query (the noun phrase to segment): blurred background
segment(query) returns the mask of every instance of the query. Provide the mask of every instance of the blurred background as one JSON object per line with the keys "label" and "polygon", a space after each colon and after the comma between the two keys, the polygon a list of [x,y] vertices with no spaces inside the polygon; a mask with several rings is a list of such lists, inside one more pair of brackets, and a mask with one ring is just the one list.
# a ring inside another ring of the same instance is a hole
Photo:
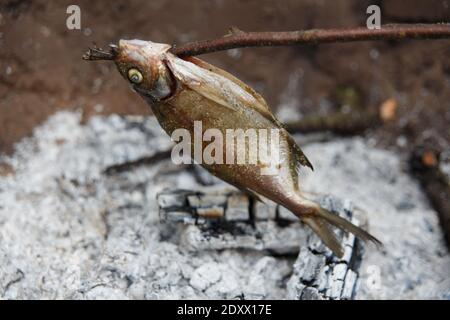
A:
{"label": "blurred background", "polygon": [[[383,24],[450,21],[450,0],[410,0],[407,5],[401,0],[373,1],[349,0],[331,1],[315,0],[291,1],[245,0],[173,1],[163,0],[141,1],[61,1],[1,0],[0,6],[0,153],[11,153],[15,142],[31,134],[33,128],[58,110],[81,110],[84,121],[94,114],[150,114],[150,110],[120,77],[112,63],[90,63],[81,60],[81,56],[88,47],[93,45],[104,46],[124,38],[135,38],[173,44],[222,36],[233,25],[245,31],[275,31],[354,26],[364,26],[367,18],[366,9],[371,3],[381,6]],[[202,58],[230,72],[249,84],[263,95],[282,120],[298,120],[309,115],[326,115],[354,110],[374,111],[387,101],[397,110],[396,115],[381,127],[369,129],[366,133],[377,146],[409,151],[420,143],[426,142],[448,150],[450,139],[450,48],[447,40],[428,41],[370,42],[314,45],[278,48],[253,48],[234,50],[206,55]],[[81,30],[68,30],[66,26],[67,6],[75,3],[81,7]]]}

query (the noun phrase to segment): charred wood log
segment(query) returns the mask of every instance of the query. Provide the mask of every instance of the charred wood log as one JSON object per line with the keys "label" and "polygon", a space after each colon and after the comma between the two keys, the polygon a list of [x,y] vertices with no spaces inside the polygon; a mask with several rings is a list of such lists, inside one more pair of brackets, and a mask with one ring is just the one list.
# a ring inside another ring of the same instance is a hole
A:
{"label": "charred wood log", "polygon": [[[284,255],[298,256],[293,267],[293,272],[287,284],[288,294],[291,299],[350,299],[354,297],[357,286],[359,266],[362,260],[363,250],[362,244],[351,234],[338,233],[346,247],[343,259],[336,258],[329,249],[324,246],[318,238],[291,213],[278,205],[256,202],[246,195],[232,191],[213,193],[207,193],[178,189],[174,190],[168,189],[157,195],[161,223],[179,225],[178,244],[192,251],[210,250],[241,249],[264,251],[275,256]],[[354,215],[355,211],[351,203],[328,196],[323,196],[316,199],[325,207],[357,224],[358,222]]]}
{"label": "charred wood log", "polygon": [[434,209],[438,212],[440,223],[444,233],[448,248],[450,248],[450,184],[449,179],[440,169],[440,152],[432,148],[418,147],[412,154],[410,158],[410,169],[420,183],[430,202]]}

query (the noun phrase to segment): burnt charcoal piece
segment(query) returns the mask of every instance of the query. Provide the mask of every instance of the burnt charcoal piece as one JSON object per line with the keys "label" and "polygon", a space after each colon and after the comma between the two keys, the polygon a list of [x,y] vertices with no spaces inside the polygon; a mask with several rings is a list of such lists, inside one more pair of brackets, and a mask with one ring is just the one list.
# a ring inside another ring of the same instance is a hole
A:
{"label": "burnt charcoal piece", "polygon": [[439,219],[445,236],[448,248],[450,249],[450,182],[448,177],[444,174],[440,168],[440,151],[422,146],[417,148],[412,154],[410,158],[410,170],[419,181],[430,202],[439,215]]}
{"label": "burnt charcoal piece", "polygon": [[[175,237],[180,245],[191,251],[237,249],[264,251],[275,256],[298,256],[293,267],[293,272],[287,283],[288,296],[293,299],[311,300],[324,299],[352,299],[356,292],[359,266],[362,258],[362,244],[351,234],[338,233],[345,249],[343,258],[338,259],[332,253],[309,228],[305,226],[287,210],[277,205],[251,201],[247,195],[234,192],[206,193],[175,189],[166,189],[157,195],[161,221],[167,224],[181,224],[183,228],[178,228],[179,236]],[[342,201],[327,195],[315,198],[322,206],[349,220],[356,225],[360,224],[354,216],[355,209],[349,201]]]}

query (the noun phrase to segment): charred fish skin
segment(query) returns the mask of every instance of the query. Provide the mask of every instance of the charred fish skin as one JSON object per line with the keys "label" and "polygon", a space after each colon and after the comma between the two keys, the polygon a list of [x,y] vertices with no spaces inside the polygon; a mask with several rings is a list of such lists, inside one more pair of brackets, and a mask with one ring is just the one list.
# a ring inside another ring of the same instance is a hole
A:
{"label": "charred fish skin", "polygon": [[[225,136],[227,129],[254,129],[279,130],[279,143],[277,152],[280,156],[277,175],[266,175],[261,173],[261,164],[201,164],[212,174],[246,192],[261,198],[266,198],[284,206],[314,230],[329,248],[340,258],[343,254],[343,249],[330,226],[337,227],[353,233],[360,238],[380,244],[378,240],[365,231],[305,198],[299,190],[297,170],[302,166],[313,167],[290,135],[272,113],[264,99],[251,88],[230,74],[197,58],[180,58],[170,53],[170,45],[138,40],[120,40],[114,60],[119,71],[125,79],[129,81],[135,91],[148,102],[153,112],[163,129],[170,135],[177,129],[184,128],[194,135],[194,123],[199,120],[202,124],[202,130],[217,129]],[[231,152],[225,145],[223,153]]]}

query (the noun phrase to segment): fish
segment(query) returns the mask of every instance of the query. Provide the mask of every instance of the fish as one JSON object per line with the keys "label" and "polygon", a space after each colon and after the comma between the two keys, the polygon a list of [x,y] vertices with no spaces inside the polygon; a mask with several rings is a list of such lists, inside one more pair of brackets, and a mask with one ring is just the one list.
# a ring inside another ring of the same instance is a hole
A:
{"label": "fish", "polygon": [[[170,137],[176,130],[183,129],[195,135],[195,123],[201,122],[203,132],[213,129],[226,135],[227,130],[278,130],[278,141],[269,147],[275,146],[278,157],[276,174],[265,174],[262,169],[268,166],[266,162],[258,161],[245,164],[205,162],[200,164],[213,175],[255,198],[262,201],[272,201],[286,208],[314,231],[328,248],[338,257],[343,257],[344,249],[333,228],[340,229],[352,233],[359,238],[381,245],[380,241],[366,231],[321,206],[308,198],[299,188],[299,171],[305,167],[313,170],[312,164],[282,124],[274,115],[263,97],[249,86],[229,73],[196,57],[178,57],[170,52],[171,45],[141,40],[120,40],[118,45],[110,45],[110,53],[97,49],[91,49],[88,53],[88,60],[113,60],[120,73],[137,93],[147,102],[162,128]],[[245,152],[248,157],[252,142],[247,140]],[[235,152],[226,145],[222,151],[226,153]],[[206,147],[206,142],[202,141],[202,147]]]}

